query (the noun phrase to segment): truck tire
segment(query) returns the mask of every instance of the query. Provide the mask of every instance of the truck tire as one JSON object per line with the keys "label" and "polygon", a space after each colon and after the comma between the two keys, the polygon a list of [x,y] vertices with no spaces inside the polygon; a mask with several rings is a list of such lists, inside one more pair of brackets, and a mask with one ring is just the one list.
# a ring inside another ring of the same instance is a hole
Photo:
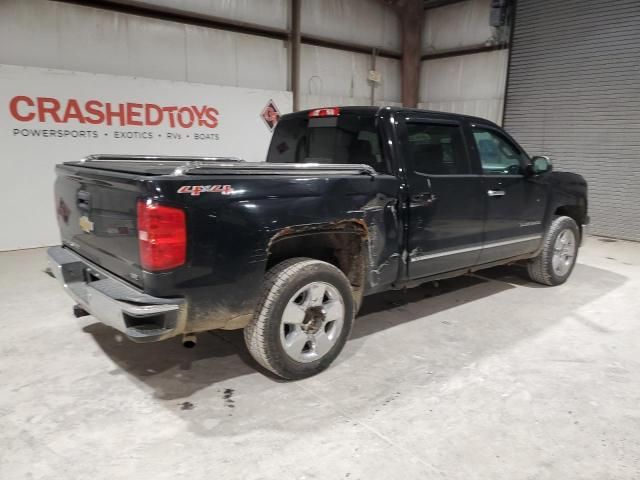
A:
{"label": "truck tire", "polygon": [[343,349],[352,327],[354,315],[354,303],[352,289],[346,276],[336,267],[323,261],[301,257],[286,260],[271,268],[266,274],[262,294],[252,320],[244,329],[245,342],[250,353],[258,363],[278,376],[290,380],[300,379],[314,375],[326,369]]}
{"label": "truck tire", "polygon": [[575,265],[580,241],[580,233],[577,225],[572,218],[565,216],[555,216],[550,227],[545,235],[542,249],[539,254],[526,265],[530,279],[538,283],[551,286],[560,285],[568,279]]}

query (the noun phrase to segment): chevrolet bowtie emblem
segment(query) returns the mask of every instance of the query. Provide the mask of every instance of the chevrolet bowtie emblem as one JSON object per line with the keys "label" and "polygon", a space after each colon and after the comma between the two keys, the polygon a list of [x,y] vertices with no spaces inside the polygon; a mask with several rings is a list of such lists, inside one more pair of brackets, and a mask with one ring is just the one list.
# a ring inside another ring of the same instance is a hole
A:
{"label": "chevrolet bowtie emblem", "polygon": [[89,233],[93,231],[94,227],[94,223],[86,216],[81,216],[79,219],[79,225],[82,230],[86,233]]}

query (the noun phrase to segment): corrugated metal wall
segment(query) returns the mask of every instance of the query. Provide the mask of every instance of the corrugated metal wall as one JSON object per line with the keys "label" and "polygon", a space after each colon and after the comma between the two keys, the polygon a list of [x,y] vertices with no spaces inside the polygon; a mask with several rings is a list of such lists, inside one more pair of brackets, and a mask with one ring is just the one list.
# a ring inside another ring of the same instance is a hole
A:
{"label": "corrugated metal wall", "polygon": [[506,100],[505,127],[520,141],[530,154],[549,154],[557,169],[582,173],[589,183],[590,214],[592,219],[592,233],[640,241],[640,2],[636,0],[619,0],[615,2],[596,0],[519,0],[517,7]]}

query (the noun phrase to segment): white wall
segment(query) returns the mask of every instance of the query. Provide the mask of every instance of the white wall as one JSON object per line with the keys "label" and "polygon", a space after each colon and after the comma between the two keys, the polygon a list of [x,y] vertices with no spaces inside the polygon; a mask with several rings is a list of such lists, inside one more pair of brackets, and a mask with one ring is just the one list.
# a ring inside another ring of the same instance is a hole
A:
{"label": "white wall", "polygon": [[[334,39],[371,47],[378,47],[400,51],[400,25],[396,13],[379,0],[308,0],[302,2],[301,21],[301,31],[306,34]],[[301,52],[301,74],[300,81],[301,91],[300,108],[309,108],[332,105],[371,105],[371,85],[366,78],[371,67],[371,55],[343,51],[303,44]],[[401,96],[400,91],[400,64],[398,60],[377,57],[376,70],[382,74],[382,81],[375,89],[375,104],[381,105],[399,104]]]}
{"label": "white wall", "polygon": [[426,12],[422,46],[423,53],[427,53],[468,46],[482,44],[492,36],[492,31],[489,22],[491,0],[468,0],[463,2],[428,10]]}
{"label": "white wall", "polygon": [[[9,64],[220,85],[277,90],[287,90],[289,82],[289,54],[287,42],[267,38],[169,22],[85,7],[41,0],[1,0],[0,5],[0,64]],[[302,31],[311,35],[342,40],[366,46],[400,49],[399,22],[395,13],[378,0],[315,0],[302,2]],[[352,105],[370,103],[370,85],[366,79],[370,64],[370,55],[304,45],[301,52],[301,104],[303,108],[339,103]],[[141,0],[140,3],[228,18],[286,30],[289,21],[288,0]],[[376,89],[376,103],[393,104],[400,101],[400,66],[397,60],[378,58],[376,67],[382,74],[382,82]]]}
{"label": "white wall", "polygon": [[303,33],[369,46],[400,50],[400,25],[396,13],[380,0],[302,0],[301,5],[301,29]]}
{"label": "white wall", "polygon": [[137,0],[137,3],[163,7],[211,16],[223,18],[277,28],[286,29],[288,24],[288,10],[289,0],[165,0]]}
{"label": "white wall", "polygon": [[0,63],[80,71],[242,87],[287,90],[287,42],[111,12],[97,9],[41,0],[1,0],[0,5]]}
{"label": "white wall", "polygon": [[[500,124],[502,120],[503,105],[508,62],[508,49],[481,53],[423,61],[421,67],[420,108],[473,115],[485,118]],[[434,9],[427,10],[423,38],[423,53],[434,53],[461,48],[490,44],[493,36],[493,31],[489,24],[490,6],[491,0],[468,0],[462,2]]]}
{"label": "white wall", "polygon": [[[301,89],[301,108],[309,108],[334,105],[370,105],[371,95],[371,87],[366,78],[371,67],[371,55],[347,52],[307,45],[303,45],[301,55],[300,85]],[[375,93],[376,105],[387,105],[400,101],[400,62],[394,59],[378,58],[376,62],[376,69],[382,74],[382,81],[376,88]]]}
{"label": "white wall", "polygon": [[499,124],[502,120],[505,87],[508,59],[508,50],[498,50],[475,54],[431,60],[422,62],[420,93],[421,102],[418,107],[432,110],[443,111],[472,115],[488,119]]}

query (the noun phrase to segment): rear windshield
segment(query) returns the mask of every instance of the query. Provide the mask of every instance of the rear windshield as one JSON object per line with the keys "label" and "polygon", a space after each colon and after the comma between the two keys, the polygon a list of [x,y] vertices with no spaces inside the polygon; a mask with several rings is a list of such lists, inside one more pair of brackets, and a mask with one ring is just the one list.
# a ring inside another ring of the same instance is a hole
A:
{"label": "rear windshield", "polygon": [[382,154],[380,138],[375,123],[375,116],[369,115],[342,114],[337,117],[310,118],[299,116],[282,119],[277,125],[270,146],[266,162],[277,163],[310,163],[333,164],[363,164],[371,166],[379,173],[389,173],[388,168]]}

